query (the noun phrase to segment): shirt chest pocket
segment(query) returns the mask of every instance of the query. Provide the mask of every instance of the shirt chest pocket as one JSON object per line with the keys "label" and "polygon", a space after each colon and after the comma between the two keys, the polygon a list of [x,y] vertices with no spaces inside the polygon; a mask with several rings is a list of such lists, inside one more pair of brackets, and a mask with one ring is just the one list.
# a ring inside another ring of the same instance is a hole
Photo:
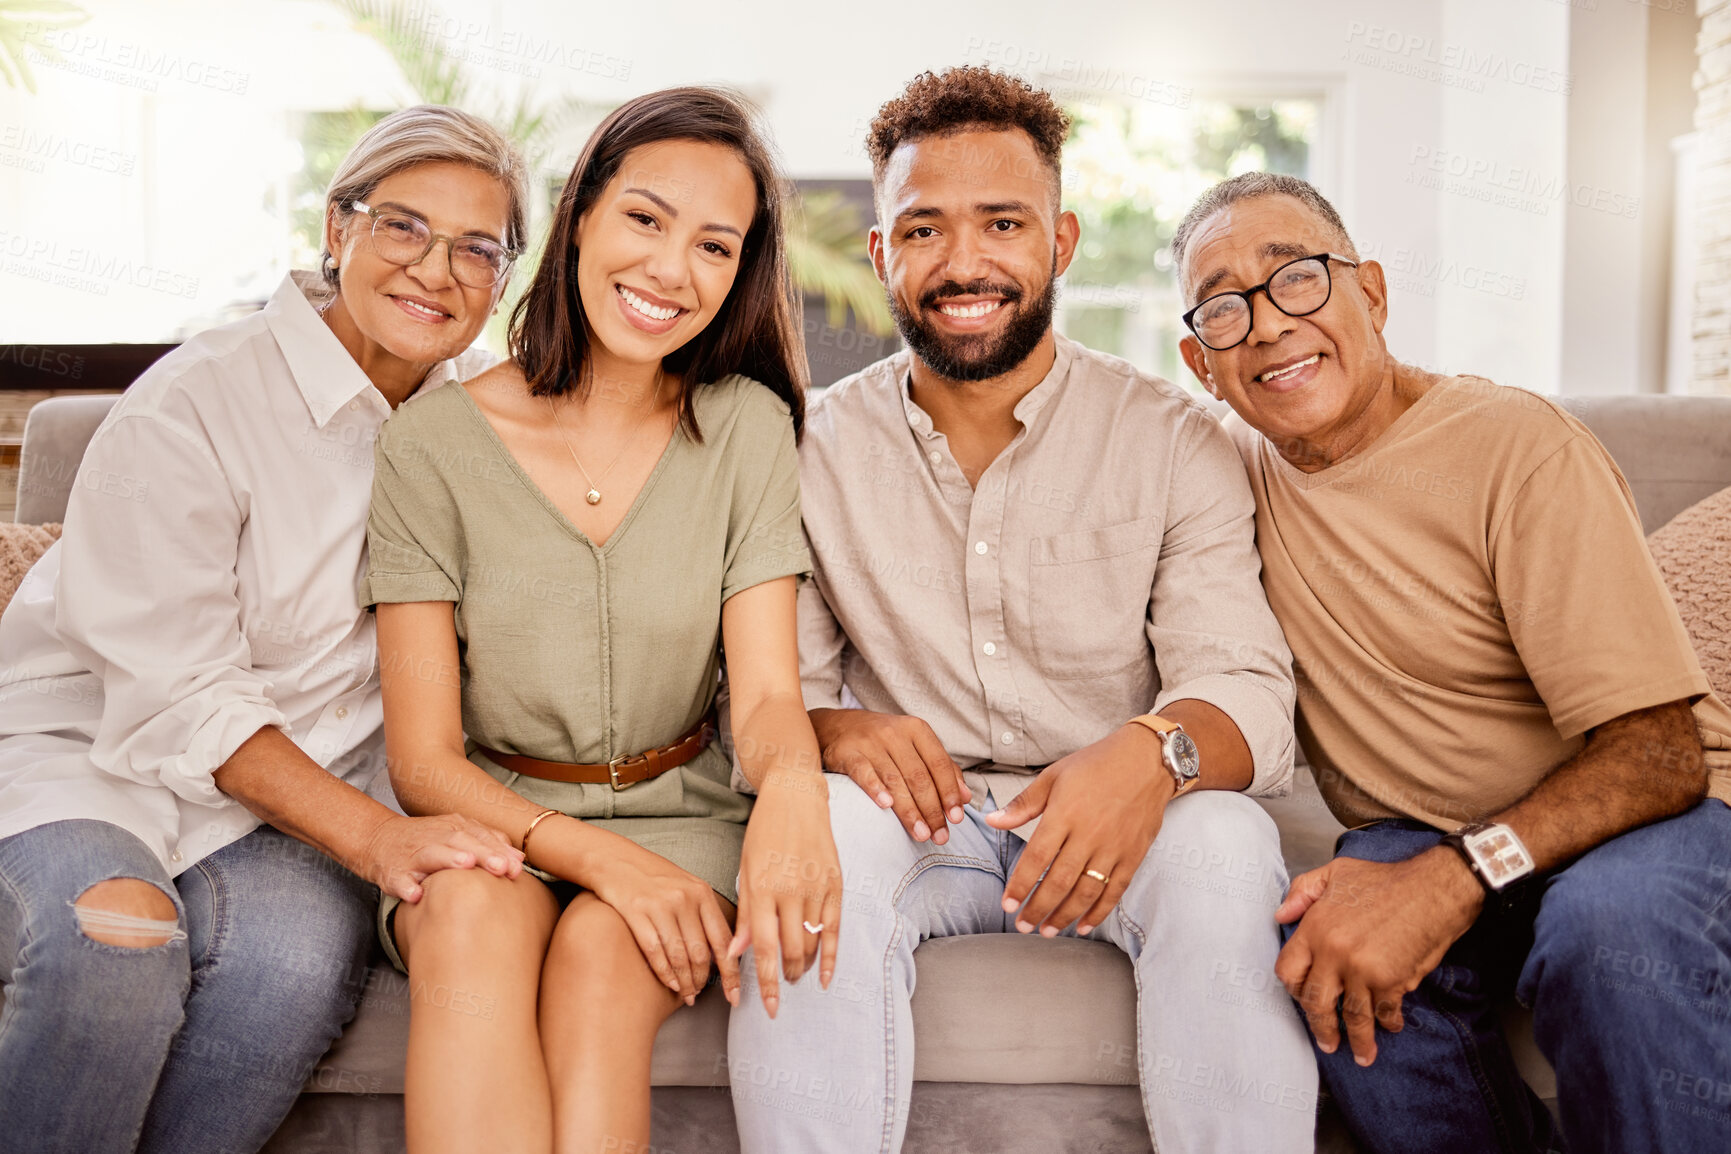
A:
{"label": "shirt chest pocket", "polygon": [[1139,521],[1033,539],[1030,543],[1029,606],[1030,635],[1040,674],[1056,679],[1083,679],[1108,675],[1147,658],[1146,620],[1160,541],[1154,522]]}

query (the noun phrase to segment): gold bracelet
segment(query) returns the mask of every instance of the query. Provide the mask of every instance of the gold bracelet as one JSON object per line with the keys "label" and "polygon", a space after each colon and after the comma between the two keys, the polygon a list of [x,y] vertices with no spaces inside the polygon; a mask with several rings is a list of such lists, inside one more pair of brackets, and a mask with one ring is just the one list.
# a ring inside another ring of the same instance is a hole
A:
{"label": "gold bracelet", "polygon": [[527,855],[527,846],[529,838],[539,824],[547,818],[562,813],[558,810],[549,808],[539,813],[529,824],[521,840],[520,849]]}

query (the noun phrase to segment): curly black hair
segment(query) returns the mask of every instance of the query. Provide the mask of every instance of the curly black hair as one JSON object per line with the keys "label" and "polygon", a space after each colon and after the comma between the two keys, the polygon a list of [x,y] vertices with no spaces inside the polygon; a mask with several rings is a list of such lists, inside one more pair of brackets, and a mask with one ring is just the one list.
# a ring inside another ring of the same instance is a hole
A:
{"label": "curly black hair", "polygon": [[908,83],[901,94],[882,105],[869,128],[867,144],[875,181],[881,179],[891,156],[901,144],[923,138],[979,129],[992,130],[1021,129],[1027,133],[1056,178],[1061,172],[1061,150],[1069,132],[1071,119],[1054,101],[1049,93],[1019,78],[981,65],[954,66],[939,73],[923,72]]}

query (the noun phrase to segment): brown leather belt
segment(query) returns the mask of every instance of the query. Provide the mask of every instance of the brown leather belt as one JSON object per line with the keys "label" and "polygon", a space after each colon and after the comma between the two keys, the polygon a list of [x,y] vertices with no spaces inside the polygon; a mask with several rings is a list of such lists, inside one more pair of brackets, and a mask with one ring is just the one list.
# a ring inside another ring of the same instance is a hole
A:
{"label": "brown leather belt", "polygon": [[535,778],[569,783],[610,784],[616,792],[687,763],[697,756],[715,736],[716,725],[713,711],[698,722],[696,727],[674,743],[639,754],[620,757],[602,764],[579,764],[548,761],[517,754],[505,753],[477,744],[477,750],[502,767]]}

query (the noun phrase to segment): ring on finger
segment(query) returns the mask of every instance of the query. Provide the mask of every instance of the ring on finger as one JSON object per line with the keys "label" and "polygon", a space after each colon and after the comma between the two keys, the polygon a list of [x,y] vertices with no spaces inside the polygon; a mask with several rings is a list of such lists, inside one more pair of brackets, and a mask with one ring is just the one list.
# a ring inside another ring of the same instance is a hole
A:
{"label": "ring on finger", "polygon": [[821,933],[825,928],[825,923],[821,922],[814,923],[808,920],[801,921],[804,929],[810,934],[816,935]]}
{"label": "ring on finger", "polygon": [[1097,870],[1089,868],[1084,870],[1085,876],[1089,877],[1103,884],[1109,884],[1110,880],[1109,876]]}

